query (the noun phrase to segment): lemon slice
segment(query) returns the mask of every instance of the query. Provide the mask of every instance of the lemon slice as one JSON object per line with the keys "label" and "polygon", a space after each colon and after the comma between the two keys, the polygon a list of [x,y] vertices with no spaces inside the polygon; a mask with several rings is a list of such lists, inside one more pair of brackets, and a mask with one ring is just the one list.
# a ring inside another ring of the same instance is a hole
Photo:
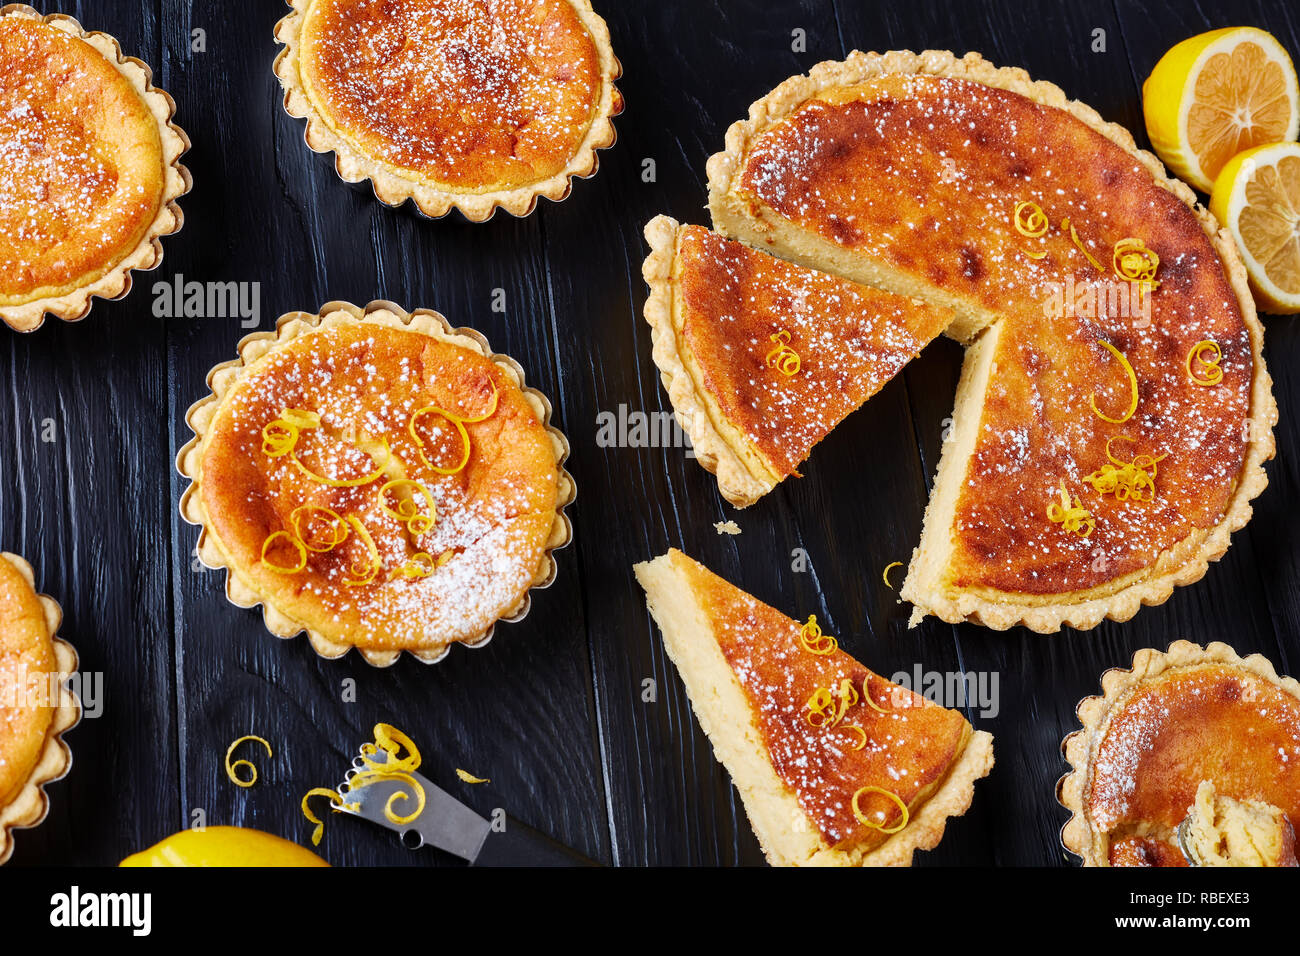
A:
{"label": "lemon slice", "polygon": [[1300,129],[1300,87],[1291,57],[1271,34],[1251,26],[1217,30],[1194,36],[1174,46],[1161,59],[1143,86],[1143,107],[1148,134],[1158,155],[1176,175],[1207,193],[1222,168],[1235,154],[1260,145],[1296,139]]}
{"label": "lemon slice", "polygon": [[1300,144],[1288,142],[1258,147],[1235,156],[1225,165],[1213,187],[1209,210],[1232,235],[1241,251],[1256,302],[1263,311],[1281,314],[1300,313]]}

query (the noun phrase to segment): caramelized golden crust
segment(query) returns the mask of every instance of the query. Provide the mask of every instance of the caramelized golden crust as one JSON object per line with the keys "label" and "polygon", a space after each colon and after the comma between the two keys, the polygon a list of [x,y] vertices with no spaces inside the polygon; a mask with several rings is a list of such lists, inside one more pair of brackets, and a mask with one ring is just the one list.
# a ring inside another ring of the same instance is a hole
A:
{"label": "caramelized golden crust", "polygon": [[[375,311],[362,322],[340,309],[318,324],[245,356],[245,368],[217,385],[220,402],[197,405],[190,418],[202,443],[182,454],[182,470],[196,479],[185,513],[204,524],[217,563],[227,565],[253,599],[236,603],[264,602],[287,627],[268,623],[278,633],[309,630],[319,651],[335,656],[353,645],[364,649],[372,662],[390,663],[402,649],[430,658],[453,642],[481,642],[499,619],[523,616],[530,587],[548,582],[554,571],[550,551],[567,539],[569,528],[558,510],[573,494],[559,461],[567,449],[544,421],[549,409],[523,388],[515,369],[492,358],[475,340],[447,333],[428,318],[417,329],[390,312]],[[295,411],[319,413],[320,427],[302,427],[289,454],[273,455],[274,421],[294,421]],[[464,420],[464,438],[441,410]],[[308,548],[301,552],[291,539],[295,534]],[[468,448],[467,464],[455,470]]]}
{"label": "caramelized golden crust", "polygon": [[[792,474],[816,444],[846,416],[873,395],[952,321],[952,310],[931,307],[777,259],[701,228],[659,217],[645,227],[652,251],[643,272],[655,290],[645,310],[657,338],[671,336],[674,341],[657,344],[655,358],[670,383],[681,365],[694,386],[692,397],[668,387],[679,415],[689,423],[698,402],[721,440],[731,444],[760,488],[768,488]],[[736,505],[754,500],[721,469],[717,472],[724,495]],[[687,425],[703,461],[708,461],[710,439]],[[782,372],[780,358],[794,353],[799,368],[792,375]]]}
{"label": "caramelized golden crust", "polygon": [[29,688],[41,689],[48,686],[47,675],[54,671],[54,650],[43,607],[31,585],[10,560],[0,558],[0,807],[7,805],[26,781],[42,750],[54,712],[53,702],[29,694]]}
{"label": "caramelized golden crust", "polygon": [[[710,205],[719,228],[797,260],[957,309],[950,335],[973,343],[923,535],[902,593],[922,612],[1002,628],[1022,623],[1042,631],[1091,626],[1107,615],[1121,620],[1201,576],[1250,516],[1249,501],[1267,484],[1261,465],[1272,453],[1276,410],[1262,358],[1262,334],[1235,249],[1183,185],[1167,179],[1157,161],[1136,149],[1129,135],[1048,84],[1030,82],[1024,71],[993,68],[979,57],[929,53],[856,54],[784,83],[728,133],[728,151],[710,160]],[[1159,459],[1149,500],[1122,499],[1084,480],[1138,458]],[[1114,250],[1123,239],[1139,242],[1159,257],[1158,288],[1140,297],[1114,264]],[[1186,366],[1193,347],[1208,340],[1221,350],[1222,381],[1208,388],[1192,383]],[[1062,484],[1090,517],[1093,531],[1078,535],[1048,517]],[[1121,352],[1137,379],[1138,404],[1131,418],[1129,373],[1111,349]],[[1015,211],[1022,202],[1042,220],[1018,230]]]}
{"label": "caramelized golden crust", "polygon": [[621,111],[621,99],[612,85],[619,72],[604,24],[585,0],[502,0],[488,4],[477,0],[289,0],[296,12],[281,23],[276,35],[288,46],[275,66],[287,90],[286,107],[293,115],[309,117],[308,143],[314,148],[339,152],[339,172],[347,179],[372,178],[380,198],[393,203],[413,195],[426,214],[442,215],[454,204],[473,219],[487,218],[498,203],[517,215],[530,211],[538,193],[557,200],[567,192],[570,176],[587,176],[595,170],[594,151],[614,142],[609,117]]}
{"label": "caramelized golden crust", "polygon": [[1178,865],[1181,856],[1174,831],[1192,807],[1201,781],[1211,781],[1219,793],[1239,800],[1258,800],[1279,807],[1293,822],[1300,821],[1300,683],[1277,676],[1267,661],[1257,655],[1243,660],[1221,643],[1204,648],[1178,641],[1164,654],[1146,649],[1134,657],[1134,670],[1108,672],[1103,682],[1105,697],[1084,700],[1078,710],[1085,729],[1068,737],[1064,749],[1075,772],[1062,780],[1059,799],[1075,815],[1062,834],[1067,846],[1091,865]]}
{"label": "caramelized golden crust", "polygon": [[[674,549],[666,555],[635,568],[671,656],[683,678],[698,717],[743,796],[749,816],[771,862],[781,864],[908,864],[914,849],[935,846],[948,816],[965,812],[974,780],[988,772],[992,764],[991,737],[973,731],[960,713],[942,708],[874,674],[840,649],[820,656],[802,648],[799,624],[722,579]],[[822,691],[847,704],[838,722],[814,727],[808,701]],[[852,810],[855,794],[862,813],[873,825],[864,824]],[[896,796],[908,809],[907,816],[883,791]],[[867,687],[875,707],[861,697]]]}
{"label": "caramelized golden crust", "polygon": [[61,609],[50,597],[36,592],[32,567],[18,555],[0,552],[0,865],[10,858],[14,844],[11,829],[37,826],[46,816],[48,804],[44,786],[66,774],[71,765],[71,754],[61,735],[79,721],[81,705],[66,683],[77,668],[77,657],[70,645],[56,636],[61,620]]}
{"label": "caramelized golden crust", "polygon": [[181,216],[171,201],[188,189],[188,174],[174,162],[189,144],[169,122],[173,106],[167,95],[151,89],[147,66],[122,57],[114,41],[102,34],[86,34],[72,19],[56,15],[42,18],[29,8],[11,4],[0,16],[0,318],[23,331],[37,326],[47,311],[65,318],[80,318],[88,309],[91,295],[116,296],[129,289],[128,271],[155,266],[161,254],[155,237],[177,230]]}

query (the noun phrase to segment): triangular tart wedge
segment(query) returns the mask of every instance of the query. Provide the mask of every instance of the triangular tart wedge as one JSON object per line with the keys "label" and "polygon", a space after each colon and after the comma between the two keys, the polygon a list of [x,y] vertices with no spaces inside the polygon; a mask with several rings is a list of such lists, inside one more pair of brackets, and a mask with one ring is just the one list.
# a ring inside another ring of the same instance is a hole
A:
{"label": "triangular tart wedge", "polygon": [[778,259],[701,227],[658,216],[644,230],[651,249],[642,271],[651,289],[644,313],[653,330],[653,355],[681,425],[691,439],[698,460],[717,476],[722,495],[737,507],[749,506],[794,472],[820,440],[893,377],[954,319],[950,308],[930,306]]}
{"label": "triangular tart wedge", "polygon": [[1262,464],[1273,455],[1277,411],[1263,357],[1263,335],[1237,248],[1185,185],[1168,177],[1157,158],[1137,148],[1129,132],[1021,70],[996,67],[973,53],[857,53],[783,82],[728,131],[725,150],[708,163],[711,214],[719,231],[790,260],[956,310],[949,335],[970,345],[923,532],[900,593],[915,606],[914,624],[926,614],[1003,629],[1020,624],[1041,632],[1090,628],[1106,618],[1122,621],[1203,576],[1251,515],[1251,501],[1268,483]]}
{"label": "triangular tart wedge", "polygon": [[1294,865],[1294,830],[1300,827],[1300,681],[1278,675],[1271,663],[1259,654],[1241,657],[1227,644],[1176,641],[1164,652],[1148,648],[1134,654],[1131,670],[1111,669],[1102,676],[1102,695],[1083,699],[1076,711],[1083,728],[1066,737],[1062,750],[1072,770],[1058,782],[1057,797],[1072,816],[1062,830],[1062,844],[1087,866],[1187,866],[1190,854],[1202,864],[1186,831],[1180,841],[1178,827],[1188,817],[1204,831],[1205,821],[1198,812],[1213,797],[1220,811],[1240,813],[1243,805],[1259,814],[1287,817],[1280,845],[1267,863],[1257,830],[1250,853],[1240,853],[1230,821],[1213,821],[1227,826],[1220,852],[1236,865]]}
{"label": "triangular tart wedge", "polygon": [[915,850],[936,847],[950,817],[965,813],[973,797],[974,781],[988,774],[993,762],[991,734],[974,730],[959,712],[943,708],[877,675],[837,647],[833,640],[769,607],[675,549],[635,568],[669,655],[679,671],[697,717],[741,795],[750,820],[769,862],[774,865],[910,865]]}

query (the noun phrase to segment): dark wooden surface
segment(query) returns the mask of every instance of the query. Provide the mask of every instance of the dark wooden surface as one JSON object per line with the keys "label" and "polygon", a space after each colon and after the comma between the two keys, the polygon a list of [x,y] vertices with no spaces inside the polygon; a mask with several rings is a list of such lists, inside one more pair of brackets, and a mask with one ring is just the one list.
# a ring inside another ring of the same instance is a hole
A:
{"label": "dark wooden surface", "polygon": [[[395,722],[423,746],[426,773],[485,814],[497,806],[605,863],[754,865],[762,859],[736,795],[695,722],[630,569],[673,544],[794,617],[814,613],[874,670],[998,671],[1001,713],[975,724],[996,734],[997,765],[967,814],[919,864],[1061,864],[1058,744],[1104,669],[1127,664],[1134,650],[1183,638],[1264,652],[1286,673],[1300,666],[1300,604],[1295,559],[1300,342],[1293,319],[1267,318],[1267,354],[1281,411],[1279,453],[1253,521],[1203,581],[1128,622],[1050,637],[929,622],[913,631],[879,571],[914,547],[959,369],[960,349],[940,341],[824,442],[798,479],[739,514],[720,500],[714,480],[678,449],[603,449],[596,444],[596,415],[609,409],[666,410],[642,317],[642,224],[657,212],[706,223],[704,162],[750,103],[788,76],[857,48],[968,49],[1054,82],[1144,139],[1139,86],[1162,52],[1183,37],[1220,25],[1259,24],[1300,54],[1296,8],[1286,2],[854,2],[850,0],[597,0],[625,69],[619,143],[565,203],[480,226],[383,207],[366,188],[344,186],[281,109],[271,28],[286,9],[278,0],[90,0],[58,6],[152,65],[193,142],[185,230],[165,242],[165,261],[122,302],[97,303],[85,322],[0,337],[0,546],[31,558],[41,587],[60,601],[84,670],[104,672],[105,712],[68,735],[76,759],[70,778],[51,787],[51,815],[40,829],[18,832],[14,863],[112,864],[193,821],[257,826],[306,843],[310,829],[297,808],[306,788],[333,783],[375,721]],[[560,555],[560,577],[521,624],[501,627],[491,645],[428,667],[408,658],[389,669],[317,658],[303,639],[282,642],[266,633],[259,614],[226,603],[222,573],[193,570],[196,530],[180,522],[174,455],[190,436],[182,418],[214,364],[234,357],[238,319],[155,319],[151,285],[181,273],[186,279],[261,282],[262,329],[285,311],[382,298],[440,310],[523,363],[530,381],[550,396],[573,449],[575,543]],[[443,861],[433,851],[405,852],[384,830],[334,816],[320,851],[335,864],[427,865]],[[254,732],[276,747],[253,790],[234,788],[221,767],[228,742]],[[456,781],[456,766],[492,780],[475,788]],[[734,517],[742,536],[717,536],[712,522]],[[807,549],[809,571],[792,571],[792,549]],[[207,52],[190,51],[194,28],[206,31]],[[1106,31],[1106,53],[1090,52],[1096,28]],[[641,181],[645,158],[656,160],[656,182]],[[642,702],[644,679],[657,682],[657,701]],[[806,53],[792,50],[793,30],[806,30]],[[506,290],[506,312],[491,310],[496,288]],[[356,680],[356,703],[342,701],[345,680]]]}

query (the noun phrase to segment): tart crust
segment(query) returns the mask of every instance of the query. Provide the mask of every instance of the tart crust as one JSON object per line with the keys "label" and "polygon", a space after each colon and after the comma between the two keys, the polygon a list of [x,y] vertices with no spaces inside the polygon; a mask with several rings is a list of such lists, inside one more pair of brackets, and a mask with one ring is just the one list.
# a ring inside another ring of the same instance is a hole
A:
{"label": "tart crust", "polygon": [[623,111],[624,101],[615,84],[622,74],[622,67],[614,53],[606,23],[592,8],[589,0],[567,0],[576,10],[599,55],[601,85],[586,136],[561,172],[542,180],[510,188],[475,190],[460,189],[428,179],[420,179],[362,151],[324,116],[306,93],[300,71],[300,34],[313,0],[285,0],[294,9],[277,23],[274,39],[285,47],[274,60],[274,71],[285,91],[283,107],[290,116],[306,120],[305,142],[315,153],[334,153],[337,176],[349,183],[370,182],[377,199],[389,206],[399,206],[410,198],[422,214],[437,219],[457,208],[468,220],[481,223],[492,218],[498,206],[517,218],[532,214],[540,197],[559,202],[568,197],[574,178],[589,178],[597,172],[599,164],[598,150],[614,146],[617,136],[612,120]]}
{"label": "tart crust", "polygon": [[[991,359],[993,329],[984,330],[998,317],[966,311],[947,332],[952,338],[974,344],[965,364],[957,401],[957,433],[945,448],[927,511],[921,543],[915,551],[901,593],[914,606],[913,627],[928,613],[950,623],[971,621],[999,630],[1022,625],[1040,633],[1054,633],[1064,625],[1087,630],[1107,618],[1126,622],[1144,604],[1154,607],[1168,599],[1175,587],[1194,583],[1226,552],[1232,533],[1245,525],[1252,515],[1251,501],[1268,485],[1263,463],[1275,455],[1274,427],[1278,412],[1263,355],[1263,333],[1249,289],[1244,265],[1232,240],[1184,183],[1169,177],[1157,157],[1138,148],[1126,128],[1103,120],[1089,105],[1069,99],[1056,84],[1032,80],[1022,68],[996,67],[974,52],[959,58],[949,51],[894,51],[883,54],[854,52],[845,61],[820,63],[804,75],[791,77],[750,107],[748,119],[732,124],[726,135],[725,150],[708,159],[709,202],[715,225],[721,232],[762,247],[769,220],[756,224],[737,186],[754,142],[810,99],[828,90],[854,85],[884,74],[921,74],[962,79],[1023,95],[1037,103],[1062,109],[1137,159],[1156,183],[1190,208],[1221,261],[1240,308],[1253,355],[1253,377],[1250,389],[1250,435],[1236,485],[1218,522],[1211,528],[1197,530],[1140,571],[1089,589],[1056,594],[1017,594],[989,589],[947,589],[937,573],[920,573],[926,568],[943,570],[951,552],[949,516],[940,514],[943,504],[955,505],[956,487],[963,480],[967,459],[959,456],[962,408],[983,391],[978,380],[988,374],[988,361],[979,362],[978,350],[985,345]],[[819,266],[860,282],[872,279],[843,268],[850,256],[845,253]],[[972,429],[979,424],[977,408],[969,417]],[[876,274],[876,284],[893,287]]]}
{"label": "tart crust", "polygon": [[1213,642],[1204,647],[1183,639],[1171,644],[1165,652],[1149,648],[1136,651],[1130,669],[1110,669],[1101,678],[1102,695],[1089,697],[1079,702],[1075,712],[1083,728],[1066,735],[1060,749],[1071,769],[1058,780],[1056,790],[1058,803],[1072,814],[1061,830],[1061,842],[1064,848],[1081,859],[1084,866],[1109,866],[1110,836],[1096,829],[1090,820],[1085,805],[1085,797],[1091,785],[1095,749],[1105,736],[1112,717],[1144,683],[1170,671],[1205,664],[1223,664],[1259,678],[1300,699],[1300,682],[1290,677],[1279,676],[1271,662],[1259,653],[1242,658],[1226,643]]}
{"label": "tart crust", "polygon": [[62,14],[43,15],[26,4],[8,4],[0,8],[0,17],[19,17],[38,21],[80,38],[102,55],[135,89],[157,122],[164,168],[164,182],[157,213],[135,248],[96,278],[68,292],[38,298],[16,305],[0,305],[0,319],[16,331],[31,331],[40,327],[47,313],[69,322],[86,318],[96,297],[113,300],[125,297],[132,289],[132,270],[152,271],[161,262],[163,254],[160,238],[179,232],[185,220],[176,199],[190,192],[192,176],[179,159],[190,149],[190,141],[182,129],[173,122],[175,103],[169,94],[153,86],[151,68],[139,59],[123,55],[120,45],[112,36],[102,32],[84,30],[76,19]]}
{"label": "tart crust", "polygon": [[[550,437],[555,454],[557,473],[555,519],[531,583],[514,607],[507,609],[496,621],[520,622],[530,610],[531,590],[548,588],[558,572],[554,551],[566,546],[572,539],[572,525],[564,510],[576,498],[576,486],[564,466],[570,450],[566,437],[550,424],[551,404],[541,392],[525,385],[523,368],[509,356],[493,353],[483,335],[470,328],[454,328],[442,314],[424,308],[409,313],[390,301],[375,300],[363,309],[351,303],[337,301],[326,304],[315,316],[301,311],[280,316],[275,331],[254,333],[243,338],[237,346],[240,358],[215,366],[206,378],[211,394],[191,406],[185,418],[195,436],[177,455],[177,470],[192,482],[181,497],[180,510],[185,521],[202,527],[195,553],[202,564],[211,569],[227,569],[226,594],[230,602],[243,609],[262,605],[265,625],[271,633],[286,640],[305,632],[314,651],[326,659],[338,659],[355,646],[364,659],[373,666],[388,667],[405,651],[425,663],[436,663],[450,654],[450,642],[427,648],[381,649],[338,642],[274,607],[265,594],[235,566],[211,529],[201,493],[203,440],[226,395],[238,383],[245,369],[285,341],[339,324],[360,322],[418,332],[485,356],[498,366],[519,388],[525,400]],[[481,649],[493,638],[495,622],[472,639],[453,642]]]}
{"label": "tart crust", "polygon": [[992,734],[966,727],[961,749],[938,782],[917,797],[905,827],[879,843],[845,847],[831,846],[811,821],[797,795],[776,770],[748,696],[722,650],[690,575],[702,573],[716,577],[674,548],[665,555],[635,566],[634,571],[647,596],[647,603],[662,632],[666,649],[687,689],[695,715],[742,796],[746,811],[770,864],[788,866],[910,866],[916,850],[932,849],[940,842],[949,818],[963,815],[973,799],[975,781],[989,774],[994,762]]}
{"label": "tart crust", "polygon": [[34,570],[27,561],[12,553],[0,552],[0,559],[15,568],[31,587],[44,613],[46,627],[58,673],[59,696],[46,731],[44,745],[29,773],[12,800],[0,807],[0,865],[11,857],[14,847],[13,829],[37,827],[47,816],[49,803],[44,785],[63,778],[72,768],[71,750],[63,739],[63,734],[79,722],[82,712],[79,698],[65,685],[78,668],[77,654],[70,644],[56,635],[62,620],[61,608],[51,597],[35,592]]}

